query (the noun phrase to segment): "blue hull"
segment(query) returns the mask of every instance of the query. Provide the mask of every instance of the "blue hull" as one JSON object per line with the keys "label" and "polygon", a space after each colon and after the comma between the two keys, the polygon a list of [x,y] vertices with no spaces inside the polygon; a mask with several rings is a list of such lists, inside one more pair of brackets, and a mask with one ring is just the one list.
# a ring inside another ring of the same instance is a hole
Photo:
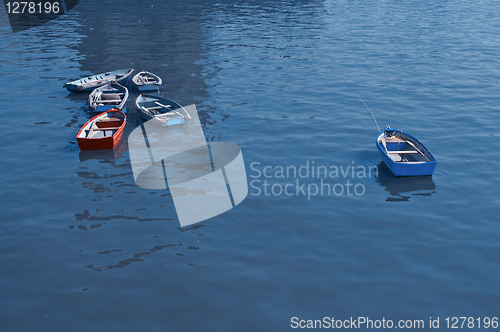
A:
{"label": "blue hull", "polygon": [[[171,119],[173,120],[169,120],[165,123],[160,125],[165,126],[170,126],[174,125],[183,124],[186,122],[184,119]],[[146,122],[150,120],[152,119],[145,116],[146,115],[141,114],[141,116]]]}
{"label": "blue hull", "polygon": [[[383,130],[377,137],[376,144],[384,163],[395,176],[428,176],[434,173],[437,163],[434,157],[422,142],[413,136],[391,128]],[[422,155],[418,154],[419,160],[414,157],[410,154],[405,154],[405,153],[410,144],[398,142],[394,143],[388,142],[386,145],[388,151],[393,152],[401,151],[403,153],[399,156],[405,156],[405,160],[401,157],[401,161],[397,161],[390,157],[380,140],[381,137],[386,135],[387,133],[403,137],[410,142],[423,153]]]}
{"label": "blue hull", "polygon": [[136,89],[140,92],[152,92],[159,91],[159,86],[154,84],[149,84],[145,85],[140,85],[142,86],[135,85]]}
{"label": "blue hull", "polygon": [[[102,113],[114,108],[119,109],[115,107],[117,106],[111,105],[100,105],[102,106],[98,106],[94,111],[93,109],[93,113],[98,114]],[[121,111],[126,114],[126,107],[122,107],[124,108],[119,111]]]}

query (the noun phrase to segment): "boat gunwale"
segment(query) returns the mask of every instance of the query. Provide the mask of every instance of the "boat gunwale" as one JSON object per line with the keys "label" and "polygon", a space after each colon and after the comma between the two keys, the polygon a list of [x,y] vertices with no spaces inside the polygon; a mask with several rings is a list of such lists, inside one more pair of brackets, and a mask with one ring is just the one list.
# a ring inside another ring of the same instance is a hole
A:
{"label": "boat gunwale", "polygon": [[[141,93],[135,100],[134,105],[137,111],[144,117],[149,120],[153,120],[155,124],[164,125],[164,123],[159,122],[156,118],[155,116],[151,116],[142,110],[142,108],[139,104],[140,100],[138,99],[143,98],[152,98],[157,100],[158,101],[165,100],[172,104],[176,106],[177,107],[171,111],[174,111],[178,109],[183,109],[182,105],[179,103],[172,100],[164,97],[147,94]],[[186,116],[182,116],[182,117],[177,119],[186,119]],[[142,102],[146,104],[147,101]],[[165,112],[164,114],[168,113],[169,112]]]}
{"label": "boat gunwale", "polygon": [[[154,85],[161,86],[162,84],[162,80],[160,76],[151,72],[143,70],[139,72],[132,77],[132,82],[138,87],[142,87],[148,85]],[[139,82],[135,79],[141,76],[141,74],[148,74],[145,76],[151,76],[157,79],[157,81],[156,82],[144,83],[143,81]]]}
{"label": "boat gunwale", "polygon": [[[430,151],[419,139],[412,135],[404,132],[398,129],[392,128],[384,128],[377,136],[376,140],[377,144],[381,149],[381,153],[382,151],[386,157],[396,163],[388,154],[385,146],[381,145],[380,140],[382,135],[385,135],[386,132],[400,133],[403,137],[404,140],[409,141],[421,148],[425,158],[426,152],[430,156],[430,160],[422,161],[421,163],[437,162],[435,158]],[[401,164],[409,163],[411,162],[405,161],[397,161]],[[390,150],[393,151],[395,150]]]}
{"label": "boat gunwale", "polygon": [[[128,81],[135,70],[132,68],[128,69],[121,69],[89,76],[78,79],[65,83],[63,87],[67,88],[70,92],[85,92],[102,86],[108,84],[113,81],[116,81],[117,83],[124,82]],[[122,75],[118,77],[117,75]],[[110,77],[103,77],[108,76]]]}
{"label": "boat gunwale", "polygon": [[[95,88],[89,95],[88,99],[89,109],[95,112],[99,106],[97,101],[92,99],[96,94],[102,90],[106,90],[108,86],[118,90],[122,90],[124,94],[123,99],[122,97],[121,102],[117,105],[109,105],[111,109],[115,108],[119,110],[119,111],[123,111],[124,108],[129,96],[129,92],[127,88],[119,83],[115,81],[109,83],[99,87]],[[118,85],[118,88],[114,88],[113,85]],[[102,95],[98,97],[100,98],[103,95],[101,94]]]}
{"label": "boat gunwale", "polygon": [[[100,113],[93,117],[84,124],[76,135],[77,141],[94,142],[98,142],[104,140],[113,140],[112,146],[113,144],[113,148],[123,133],[126,123],[126,115],[121,111],[117,109],[112,109],[104,112]],[[97,122],[98,119],[102,117],[108,116],[108,113],[120,113],[118,114],[121,118],[122,122],[118,129],[110,136],[98,137],[85,137],[81,135],[85,135],[85,131],[88,129],[89,130],[92,125]],[[79,144],[80,149],[84,150]]]}

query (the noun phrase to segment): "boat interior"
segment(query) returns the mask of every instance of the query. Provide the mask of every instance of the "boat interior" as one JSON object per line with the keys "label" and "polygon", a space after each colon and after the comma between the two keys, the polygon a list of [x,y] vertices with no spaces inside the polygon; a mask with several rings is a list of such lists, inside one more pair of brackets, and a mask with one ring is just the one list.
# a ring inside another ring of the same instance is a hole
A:
{"label": "boat interior", "polygon": [[124,97],[125,93],[123,93],[108,91],[110,92],[104,92],[97,97],[97,103],[100,104],[117,104],[121,103]]}
{"label": "boat interior", "polygon": [[146,72],[141,72],[133,78],[134,83],[139,84],[137,85],[155,84],[153,83],[160,84],[160,80],[159,77],[153,74]]}
{"label": "boat interior", "polygon": [[126,72],[108,72],[96,75],[89,76],[72,82],[80,85],[81,84],[88,84],[92,83],[96,81],[100,81],[112,79],[119,79],[126,75],[131,74],[133,70],[131,69]]}
{"label": "boat interior", "polygon": [[78,82],[80,84],[89,83],[97,80],[101,80],[105,79],[109,77],[111,73],[109,72],[108,72],[104,74],[95,75],[80,79]]}
{"label": "boat interior", "polygon": [[403,133],[394,131],[393,132],[387,131],[379,136],[377,140],[379,144],[384,149],[387,154],[394,162],[413,163],[423,163],[432,161],[432,157],[422,145],[417,141],[405,136]]}
{"label": "boat interior", "polygon": [[140,110],[146,116],[163,125],[182,124],[187,120],[191,119],[190,115],[187,112],[183,107],[176,103],[166,100],[143,95],[140,100],[135,102],[137,106]]}
{"label": "boat interior", "polygon": [[[176,110],[180,108],[179,106],[173,103],[161,103],[161,101],[165,102],[165,101],[155,98],[148,97],[144,97],[143,99],[143,103],[141,103],[142,106],[152,114],[156,116],[157,115],[159,115],[168,113],[177,114]],[[183,115],[179,113],[180,116],[184,117]]]}
{"label": "boat interior", "polygon": [[124,122],[124,116],[119,112],[106,112],[101,115],[93,121],[87,124],[80,133],[79,137],[84,138],[99,138],[112,137],[120,128]]}

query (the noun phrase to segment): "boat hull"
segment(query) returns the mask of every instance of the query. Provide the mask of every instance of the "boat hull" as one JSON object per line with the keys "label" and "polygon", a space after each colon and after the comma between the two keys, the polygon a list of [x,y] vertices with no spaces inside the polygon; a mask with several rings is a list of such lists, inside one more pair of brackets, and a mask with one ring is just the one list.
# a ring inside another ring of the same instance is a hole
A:
{"label": "boat hull", "polygon": [[140,92],[152,92],[159,91],[159,86],[154,84],[148,84],[144,85],[135,85],[135,88]]}
{"label": "boat hull", "polygon": [[121,137],[121,135],[118,135],[120,136],[115,138],[114,136],[104,138],[96,139],[86,139],[78,138],[77,141],[79,146],[82,151],[93,150],[105,150],[109,149],[112,150],[116,144],[117,144]]}
{"label": "boat hull", "polygon": [[116,82],[124,86],[132,77],[133,69],[125,69],[111,72],[102,73],[77,80],[64,84],[64,86],[68,91],[73,92],[90,92],[96,88],[110,83],[112,82]]}
{"label": "boat hull", "polygon": [[122,111],[124,110],[126,102],[129,96],[129,93],[128,89],[120,84],[115,83],[111,83],[104,86],[99,87],[93,90],[90,94],[88,100],[89,109],[93,112],[98,114],[107,111],[111,109],[116,109]]}
{"label": "boat hull", "polygon": [[162,79],[158,75],[145,71],[141,71],[135,75],[132,79],[132,81],[135,87],[139,92],[158,91],[160,86],[162,83]]}
{"label": "boat hull", "polygon": [[183,107],[178,103],[169,99],[162,97],[144,94],[137,97],[134,104],[136,109],[141,115],[145,120],[154,120],[151,122],[164,126],[169,126],[183,124],[186,122],[186,118],[181,118],[171,119],[167,121],[160,123],[156,122],[154,117],[150,113],[146,113],[143,108],[144,107],[154,106],[156,102],[160,102],[164,104],[172,105],[172,108],[175,110],[183,109]]}
{"label": "boat hull", "polygon": [[117,107],[111,106],[104,105],[100,106],[96,106],[98,107],[94,110],[92,108],[92,112],[96,114],[99,114],[113,109],[117,109],[123,112],[124,113],[126,113],[126,107],[123,107],[123,109]]}
{"label": "boat hull", "polygon": [[[407,162],[401,161],[396,161],[388,155],[383,145],[379,140],[382,134],[384,136],[386,131],[390,131],[395,132],[395,129],[389,128],[389,130],[385,129],[377,136],[376,144],[384,163],[391,172],[396,176],[432,176],[435,170],[437,162],[426,146],[413,136],[399,131],[398,132],[420,149],[424,154],[426,160],[422,161]],[[388,147],[389,151],[399,151],[392,147]]]}
{"label": "boat hull", "polygon": [[118,159],[123,157],[123,153],[128,150],[127,144],[123,140],[119,140],[116,145],[113,149],[93,150],[84,150],[80,151],[79,156],[81,162],[94,159],[97,160],[109,160]]}
{"label": "boat hull", "polygon": [[[123,130],[126,124],[126,117],[124,113],[115,109],[114,109],[95,116],[86,123],[80,130],[77,135],[77,142],[81,150],[100,150],[113,149],[119,142],[123,133]],[[95,122],[101,137],[87,137],[87,132]],[[117,120],[105,121],[97,121],[104,118],[117,118]],[[119,128],[114,130],[105,130],[108,128]]]}

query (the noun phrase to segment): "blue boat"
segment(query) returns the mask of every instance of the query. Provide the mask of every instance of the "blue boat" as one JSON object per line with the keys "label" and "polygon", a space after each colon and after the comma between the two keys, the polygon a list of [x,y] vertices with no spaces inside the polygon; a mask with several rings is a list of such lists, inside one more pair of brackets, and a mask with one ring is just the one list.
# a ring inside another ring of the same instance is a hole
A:
{"label": "blue boat", "polygon": [[88,92],[93,90],[98,87],[114,82],[125,85],[132,76],[131,76],[134,70],[132,69],[123,69],[99,74],[91,76],[76,80],[71,82],[65,83],[63,87],[72,92]]}
{"label": "blue boat", "polygon": [[117,83],[112,83],[99,87],[93,90],[90,94],[88,100],[89,109],[95,113],[101,113],[113,108],[120,111],[124,111],[125,104],[129,96],[129,92],[127,88]]}
{"label": "blue boat", "polygon": [[178,103],[169,99],[152,95],[142,94],[135,99],[135,107],[140,114],[147,120],[150,120],[154,123],[164,126],[168,126],[182,124],[191,119],[191,117],[187,111]]}
{"label": "blue boat", "polygon": [[377,147],[385,164],[395,176],[428,176],[433,174],[437,163],[434,157],[428,149],[415,137],[389,126],[378,134],[376,141]]}

